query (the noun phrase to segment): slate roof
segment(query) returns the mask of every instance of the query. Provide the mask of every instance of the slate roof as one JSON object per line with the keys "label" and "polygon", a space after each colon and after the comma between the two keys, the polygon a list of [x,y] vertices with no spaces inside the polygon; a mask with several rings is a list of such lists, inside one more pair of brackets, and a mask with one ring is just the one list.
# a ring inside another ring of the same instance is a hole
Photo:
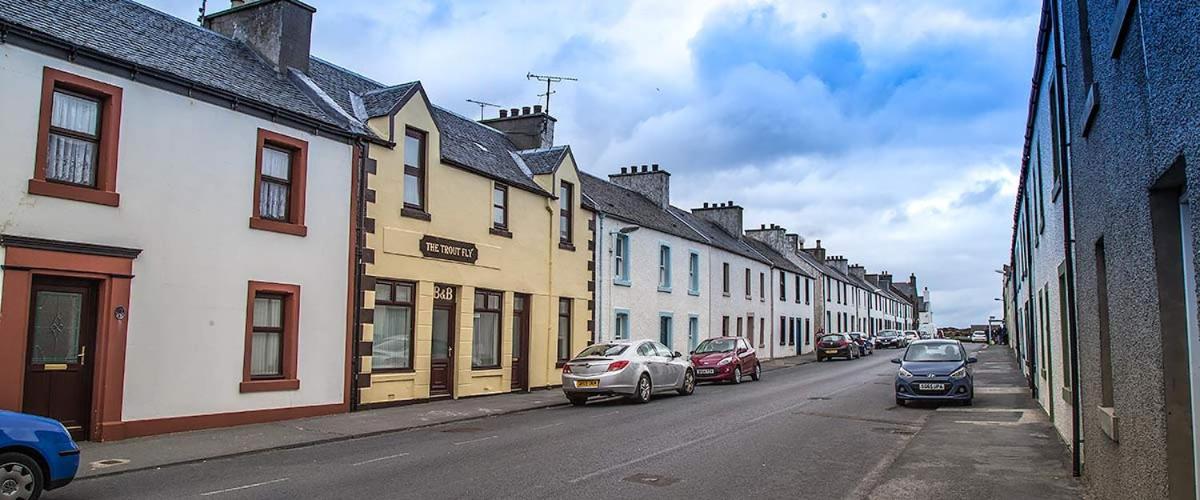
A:
{"label": "slate roof", "polygon": [[709,244],[716,247],[765,264],[772,264],[769,260],[745,243],[747,239],[731,235],[715,224],[692,213],[669,205],[668,212],[679,218],[696,231],[705,236]]}
{"label": "slate roof", "polygon": [[817,269],[819,273],[833,276],[837,274],[835,270],[832,269],[827,265],[812,255],[805,251],[802,250],[796,253],[804,261]]}
{"label": "slate roof", "polygon": [[462,167],[525,189],[530,191],[548,196],[552,196],[533,181],[529,172],[524,168],[517,149],[504,133],[434,105],[431,111],[441,134],[441,152],[443,159]]}
{"label": "slate roof", "polygon": [[316,57],[310,57],[310,65],[308,75],[338,106],[352,114],[354,107],[350,98],[351,93],[360,95],[387,87],[385,85],[369,78]]}
{"label": "slate roof", "polygon": [[914,301],[917,299],[917,295],[909,282],[901,282],[899,283],[893,283],[892,285],[896,292],[908,301]]}
{"label": "slate roof", "polygon": [[659,205],[643,195],[582,171],[580,177],[582,193],[592,201],[595,210],[628,222],[664,233],[705,244],[710,244],[707,238],[694,230],[678,218],[665,210]]}
{"label": "slate roof", "polygon": [[768,259],[772,263],[773,267],[797,274],[813,278],[808,272],[802,269],[778,252],[767,243],[751,238],[745,238],[744,241],[750,245],[753,249]]}
{"label": "slate roof", "polygon": [[568,148],[564,146],[553,146],[555,147],[530,150],[525,150],[518,153],[532,172],[537,175],[553,173],[562,162],[568,152]]}
{"label": "slate roof", "polygon": [[411,93],[418,88],[417,82],[411,82],[389,87],[381,88],[360,94],[366,113],[366,117],[373,118],[390,114],[396,104],[407,99]]}
{"label": "slate roof", "polygon": [[851,284],[859,287],[869,291],[873,291],[876,287],[872,285],[864,279],[860,279],[852,273],[847,275],[848,280]]}
{"label": "slate roof", "polygon": [[344,119],[321,108],[298,86],[261,59],[243,43],[129,0],[0,0],[0,22],[30,29],[41,34],[139,66],[165,73],[271,106],[288,110],[338,129],[348,131]]}

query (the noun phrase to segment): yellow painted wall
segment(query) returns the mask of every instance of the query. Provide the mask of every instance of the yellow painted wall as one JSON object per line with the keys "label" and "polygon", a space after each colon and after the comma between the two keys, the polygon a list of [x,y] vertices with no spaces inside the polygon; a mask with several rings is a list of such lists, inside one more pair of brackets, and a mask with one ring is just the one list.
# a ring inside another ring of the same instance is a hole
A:
{"label": "yellow painted wall", "polygon": [[[367,216],[375,220],[375,232],[366,236],[367,247],[375,251],[375,263],[366,265],[366,274],[377,278],[418,282],[413,373],[372,374],[370,387],[362,389],[361,402],[365,404],[428,398],[434,283],[457,286],[454,397],[506,392],[511,388],[512,304],[514,292],[531,294],[529,370],[531,388],[558,385],[561,381],[555,358],[558,297],[563,296],[574,298],[572,354],[583,348],[589,336],[587,329],[590,272],[587,268],[590,213],[578,207],[578,172],[572,162],[554,174],[576,185],[575,252],[558,249],[558,200],[509,186],[509,229],[514,235],[510,238],[490,234],[493,180],[440,162],[440,140],[431,114],[422,96],[415,96],[394,117],[398,145],[393,149],[371,146],[369,153],[376,162],[376,173],[368,176],[368,187],[376,191],[376,201],[367,205]],[[474,292],[477,287],[504,292],[501,325],[501,369],[479,370],[471,369]],[[431,221],[400,216],[403,203],[403,136],[406,125],[427,132],[427,208]],[[473,243],[478,247],[478,262],[470,264],[423,257],[417,243],[425,235]],[[389,117],[380,117],[368,123],[381,135],[388,136]],[[374,291],[363,291],[367,309],[373,307]],[[547,174],[537,181],[556,187],[557,179]],[[370,373],[369,356],[363,360],[360,373]],[[366,325],[363,340],[372,340],[373,327]]]}

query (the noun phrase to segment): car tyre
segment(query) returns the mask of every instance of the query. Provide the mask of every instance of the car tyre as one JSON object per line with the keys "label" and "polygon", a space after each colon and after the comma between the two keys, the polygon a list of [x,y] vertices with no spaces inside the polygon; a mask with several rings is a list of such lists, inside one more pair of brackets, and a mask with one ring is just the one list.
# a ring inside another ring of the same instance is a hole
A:
{"label": "car tyre", "polygon": [[761,369],[761,364],[756,363],[754,371],[751,375],[752,380],[756,382],[762,380]]}
{"label": "car tyre", "polygon": [[683,385],[677,392],[681,395],[685,396],[693,394],[695,389],[695,385],[696,385],[694,372],[690,369],[685,372],[685,375]]}
{"label": "car tyre", "polygon": [[588,396],[567,396],[568,399],[573,406],[584,406],[588,400]]}
{"label": "car tyre", "polygon": [[44,472],[37,462],[25,454],[12,452],[0,454],[0,485],[5,488],[5,497],[9,488],[14,488],[12,498],[27,500],[37,500],[42,493],[44,486]]}
{"label": "car tyre", "polygon": [[742,381],[742,373],[740,367],[735,367],[735,368],[731,382],[734,384],[740,384]]}
{"label": "car tyre", "polygon": [[895,401],[897,407],[904,407],[906,404],[905,400],[904,400],[900,398],[896,398]]}
{"label": "car tyre", "polygon": [[652,388],[652,382],[648,374],[643,374],[639,379],[632,400],[637,403],[642,404],[649,402],[651,398]]}

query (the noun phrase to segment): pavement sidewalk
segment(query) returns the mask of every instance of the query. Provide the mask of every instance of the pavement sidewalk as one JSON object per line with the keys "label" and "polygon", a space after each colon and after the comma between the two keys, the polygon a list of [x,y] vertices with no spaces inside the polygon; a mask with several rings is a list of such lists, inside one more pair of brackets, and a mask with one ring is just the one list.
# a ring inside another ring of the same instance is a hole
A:
{"label": "pavement sidewalk", "polygon": [[268,423],[186,432],[100,443],[81,442],[81,463],[77,478],[81,479],[272,450],[299,447],[443,424],[568,404],[559,390],[540,390],[527,393],[516,393],[440,401]]}
{"label": "pavement sidewalk", "polygon": [[1057,499],[1075,499],[1083,497],[1083,490],[1071,474],[1069,450],[1044,412],[1032,398],[1012,352],[1007,346],[993,345],[975,353],[979,359],[975,372],[976,393],[973,406],[916,406],[916,410],[930,412],[926,423],[883,473],[878,483],[866,498],[881,499],[971,498],[975,500],[1021,498]]}
{"label": "pavement sidewalk", "polygon": [[775,370],[794,367],[815,362],[815,352],[811,352],[802,355],[782,358],[777,358],[762,362],[762,368],[763,372],[769,372]]}

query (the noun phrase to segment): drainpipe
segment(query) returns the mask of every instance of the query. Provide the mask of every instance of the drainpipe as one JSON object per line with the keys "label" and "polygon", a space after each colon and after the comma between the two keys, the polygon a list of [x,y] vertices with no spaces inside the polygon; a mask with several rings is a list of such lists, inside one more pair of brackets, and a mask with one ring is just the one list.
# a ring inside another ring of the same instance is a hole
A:
{"label": "drainpipe", "polygon": [[601,211],[596,213],[595,247],[593,254],[595,261],[596,270],[594,276],[594,280],[597,293],[595,293],[595,308],[594,312],[596,328],[593,334],[593,343],[599,343],[602,336],[604,321],[606,315],[603,300],[605,293],[603,281],[605,277],[604,270],[604,263],[607,258],[605,250],[607,247],[604,239],[605,233],[604,215]]}
{"label": "drainpipe", "polygon": [[355,187],[355,203],[356,213],[354,217],[355,237],[353,253],[354,259],[353,342],[351,356],[351,382],[350,405],[351,411],[356,411],[360,404],[360,394],[358,378],[361,363],[358,351],[358,347],[362,341],[362,326],[361,317],[363,306],[363,295],[362,284],[364,267],[362,258],[365,245],[365,237],[363,225],[366,215],[365,194],[367,182],[366,164],[368,156],[368,144],[360,138],[356,143],[356,148],[360,155],[356,164],[358,181]]}

